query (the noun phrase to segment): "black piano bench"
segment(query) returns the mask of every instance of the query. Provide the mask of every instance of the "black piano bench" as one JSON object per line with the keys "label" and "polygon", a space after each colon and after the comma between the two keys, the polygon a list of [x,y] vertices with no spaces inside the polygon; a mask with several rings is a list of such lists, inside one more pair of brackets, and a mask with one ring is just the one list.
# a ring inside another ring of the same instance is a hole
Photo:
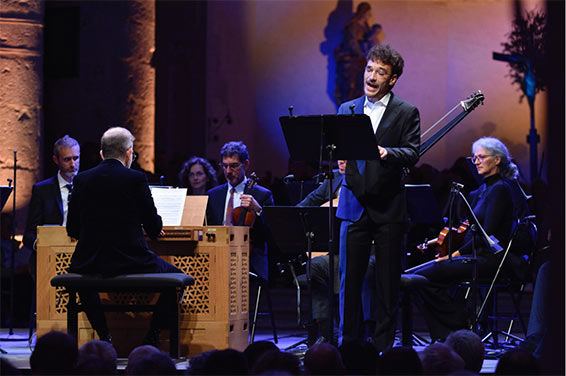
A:
{"label": "black piano bench", "polygon": [[[67,306],[67,332],[78,340],[78,313],[84,311],[84,307],[78,303],[76,298],[78,290],[88,290],[98,292],[148,292],[159,293],[173,297],[174,301],[166,303],[170,309],[169,329],[170,333],[170,357],[179,359],[179,303],[177,299],[177,289],[183,290],[186,286],[194,285],[194,279],[189,275],[182,273],[153,273],[120,275],[115,277],[105,278],[98,276],[69,273],[56,276],[50,280],[53,287],[63,287],[69,294]],[[102,311],[107,312],[154,312],[157,304],[142,305],[120,304],[102,304]]]}

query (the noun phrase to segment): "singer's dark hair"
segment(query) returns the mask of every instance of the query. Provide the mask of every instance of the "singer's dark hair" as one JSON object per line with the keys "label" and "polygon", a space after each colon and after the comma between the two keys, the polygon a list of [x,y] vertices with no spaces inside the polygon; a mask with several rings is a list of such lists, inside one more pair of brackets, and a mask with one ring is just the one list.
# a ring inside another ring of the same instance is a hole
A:
{"label": "singer's dark hair", "polygon": [[392,74],[396,74],[398,78],[402,75],[404,66],[404,61],[401,55],[389,45],[384,46],[380,45],[376,45],[369,50],[367,57],[367,61],[379,61],[392,67]]}
{"label": "singer's dark hair", "polygon": [[241,141],[232,141],[225,144],[222,148],[220,152],[220,161],[225,157],[231,157],[237,154],[240,162],[244,162],[249,159],[249,156],[246,145]]}

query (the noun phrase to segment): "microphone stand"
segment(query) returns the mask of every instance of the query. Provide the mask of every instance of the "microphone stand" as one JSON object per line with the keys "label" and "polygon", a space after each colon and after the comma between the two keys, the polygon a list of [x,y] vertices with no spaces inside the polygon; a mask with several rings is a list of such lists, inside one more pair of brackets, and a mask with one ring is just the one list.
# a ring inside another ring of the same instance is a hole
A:
{"label": "microphone stand", "polygon": [[454,211],[455,200],[461,190],[464,186],[459,183],[453,182],[452,187],[450,193],[449,205],[448,224],[447,223],[449,231],[447,235],[448,253],[448,258],[449,262],[452,262],[452,231],[454,219],[453,211]]}
{"label": "microphone stand", "polygon": [[334,225],[333,202],[333,153],[337,147],[333,144],[327,145],[329,155],[328,161],[329,163],[328,168],[329,190],[328,196],[329,202],[329,274],[328,305],[329,313],[328,311],[329,328],[328,339],[329,343],[336,345],[336,341],[334,338],[334,267]]}
{"label": "microphone stand", "polygon": [[11,249],[10,272],[10,299],[8,320],[9,322],[9,336],[12,336],[14,333],[13,329],[14,315],[14,296],[15,274],[15,247],[16,243],[15,239],[16,223],[16,186],[17,154],[17,150],[14,150],[13,186],[13,194],[12,198],[13,203],[13,207],[12,214],[13,212],[11,235]]}

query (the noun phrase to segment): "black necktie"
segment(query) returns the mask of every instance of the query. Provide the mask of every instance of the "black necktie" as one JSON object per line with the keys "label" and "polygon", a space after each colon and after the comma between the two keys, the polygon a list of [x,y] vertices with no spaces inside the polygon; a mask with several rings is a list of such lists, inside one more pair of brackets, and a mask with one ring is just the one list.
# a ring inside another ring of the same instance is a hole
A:
{"label": "black necktie", "polygon": [[73,185],[71,184],[66,184],[65,187],[66,187],[68,191],[68,195],[67,202],[68,203],[70,202],[73,188]]}

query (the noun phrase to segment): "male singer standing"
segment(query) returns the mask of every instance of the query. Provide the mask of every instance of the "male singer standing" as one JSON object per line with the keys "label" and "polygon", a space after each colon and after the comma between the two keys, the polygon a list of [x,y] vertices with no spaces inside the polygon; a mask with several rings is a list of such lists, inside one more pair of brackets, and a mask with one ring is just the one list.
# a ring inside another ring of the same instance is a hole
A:
{"label": "male singer standing", "polygon": [[403,236],[406,219],[406,205],[402,178],[403,168],[413,166],[419,158],[420,136],[420,121],[418,109],[395,95],[391,90],[403,72],[404,62],[400,54],[389,46],[377,45],[369,51],[364,76],[364,96],[342,104],[339,109],[339,114],[348,114],[353,103],[355,113],[368,115],[371,120],[378,147],[375,160],[352,160],[347,162],[344,185],[342,189],[336,215],[342,219],[340,237],[340,285],[341,343],[357,339],[362,335],[361,309],[361,292],[373,239],[375,246],[377,321],[373,341],[379,351],[384,351],[393,345],[400,284]]}

